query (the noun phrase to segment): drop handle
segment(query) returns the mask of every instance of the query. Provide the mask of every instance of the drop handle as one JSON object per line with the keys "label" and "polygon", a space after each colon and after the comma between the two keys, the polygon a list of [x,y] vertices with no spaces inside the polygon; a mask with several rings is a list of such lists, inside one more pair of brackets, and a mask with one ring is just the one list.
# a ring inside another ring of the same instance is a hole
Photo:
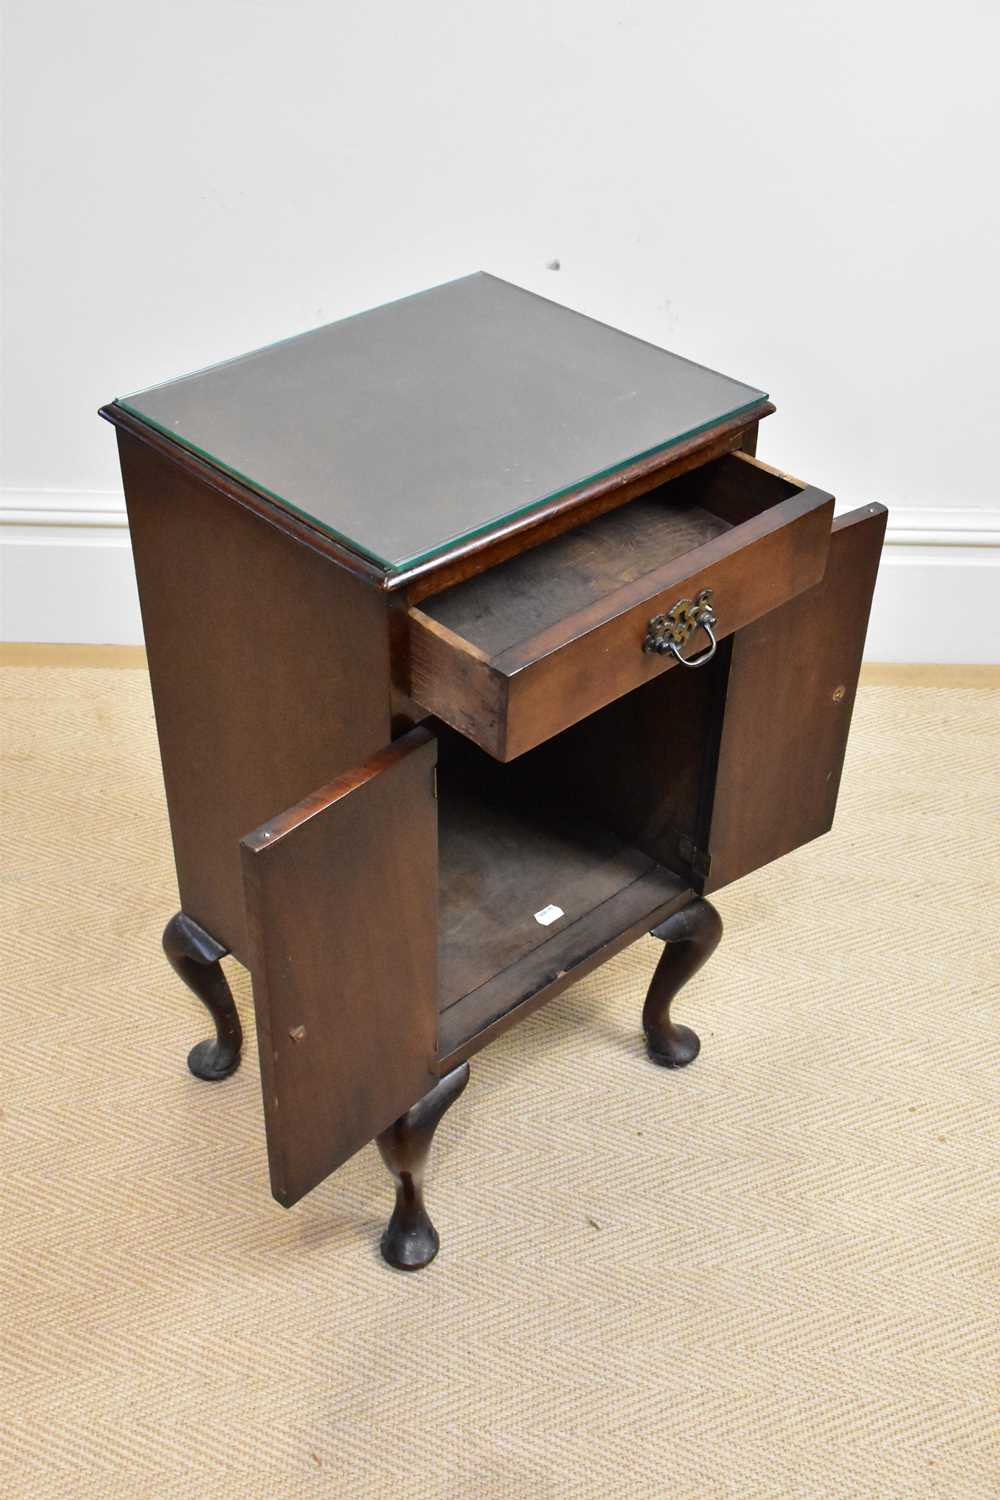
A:
{"label": "drop handle", "polygon": [[[681,599],[668,612],[653,617],[649,620],[642,651],[663,654],[671,653],[684,667],[696,668],[707,664],[715,655],[718,643],[713,628],[717,623],[717,616],[711,602],[713,591],[704,588],[695,599]],[[680,649],[697,630],[703,630],[710,644],[694,656],[685,657]]]}

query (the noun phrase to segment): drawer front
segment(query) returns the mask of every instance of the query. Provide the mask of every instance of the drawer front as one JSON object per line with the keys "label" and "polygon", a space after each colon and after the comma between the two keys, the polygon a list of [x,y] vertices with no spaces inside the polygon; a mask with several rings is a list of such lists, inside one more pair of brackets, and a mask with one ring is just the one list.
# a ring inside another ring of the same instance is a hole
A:
{"label": "drawer front", "polygon": [[[722,639],[820,581],[826,564],[833,510],[832,497],[816,489],[804,488],[753,516],[513,646],[491,656],[419,608],[410,609],[410,696],[502,761],[509,761],[666,670],[697,670],[681,665],[672,652],[645,649],[651,621],[710,590],[714,637]],[[707,632],[696,628],[681,649],[685,657],[700,655],[708,645]],[[757,478],[771,474],[787,496],[788,479],[757,464]]]}

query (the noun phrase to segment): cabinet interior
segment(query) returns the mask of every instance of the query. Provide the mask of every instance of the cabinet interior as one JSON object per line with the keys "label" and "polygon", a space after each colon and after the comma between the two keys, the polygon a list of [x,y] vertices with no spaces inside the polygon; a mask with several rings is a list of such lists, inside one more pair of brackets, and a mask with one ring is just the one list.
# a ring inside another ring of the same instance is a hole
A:
{"label": "cabinet interior", "polygon": [[[638,925],[659,908],[692,886],[691,852],[698,844],[711,782],[713,731],[728,653],[721,647],[718,660],[695,672],[669,671],[510,763],[500,763],[441,722],[433,726],[439,738],[438,789],[439,871],[439,1000],[442,1055],[446,1055]],[[564,913],[548,924],[537,920],[551,906]]]}

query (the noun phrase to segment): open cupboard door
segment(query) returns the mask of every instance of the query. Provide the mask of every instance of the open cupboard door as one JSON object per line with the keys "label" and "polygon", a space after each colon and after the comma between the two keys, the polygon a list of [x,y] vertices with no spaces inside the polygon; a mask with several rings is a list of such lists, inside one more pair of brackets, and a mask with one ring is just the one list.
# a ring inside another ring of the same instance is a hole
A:
{"label": "open cupboard door", "polygon": [[434,780],[438,744],[428,731],[419,727],[243,839],[241,846],[271,1185],[276,1200],[289,1207],[407,1110],[437,1082],[437,818]]}
{"label": "open cupboard door", "polygon": [[735,633],[726,688],[716,777],[706,842],[711,863],[702,889],[707,894],[776,859],[829,830],[833,820],[887,515],[885,507],[871,504],[834,520],[825,575],[820,583]]}

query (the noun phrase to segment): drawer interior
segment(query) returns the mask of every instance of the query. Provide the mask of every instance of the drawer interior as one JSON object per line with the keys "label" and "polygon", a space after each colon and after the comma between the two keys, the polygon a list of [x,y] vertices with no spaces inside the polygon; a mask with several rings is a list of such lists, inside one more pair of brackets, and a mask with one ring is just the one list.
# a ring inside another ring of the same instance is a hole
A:
{"label": "drawer interior", "polygon": [[421,602],[422,612],[491,658],[589,608],[615,592],[698,548],[805,489],[801,484],[741,454],[730,454],[677,478],[624,505]]}

